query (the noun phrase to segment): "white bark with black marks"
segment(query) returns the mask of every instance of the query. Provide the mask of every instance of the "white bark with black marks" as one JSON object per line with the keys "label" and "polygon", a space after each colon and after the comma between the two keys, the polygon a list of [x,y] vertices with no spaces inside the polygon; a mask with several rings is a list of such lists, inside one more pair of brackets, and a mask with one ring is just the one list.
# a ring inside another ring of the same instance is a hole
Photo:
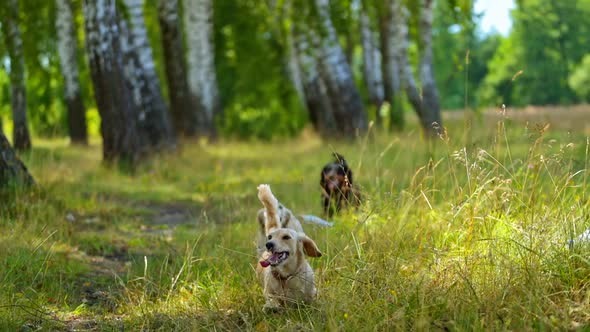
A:
{"label": "white bark with black marks", "polygon": [[399,26],[400,15],[403,15],[401,8],[397,7],[399,3],[395,0],[386,0],[383,4],[384,8],[380,16],[380,27],[381,51],[383,59],[382,69],[384,90],[384,99],[391,105],[390,112],[390,123],[391,129],[395,128],[400,129],[404,127],[404,114],[402,98],[402,65],[400,61],[400,49],[407,40],[403,41],[400,33],[403,34],[406,27]]}
{"label": "white bark with black marks", "polygon": [[6,11],[1,19],[4,38],[10,61],[10,72],[9,74],[11,86],[11,99],[13,122],[13,142],[15,150],[27,150],[31,148],[31,141],[28,126],[26,107],[25,67],[23,51],[23,43],[19,26],[19,0],[6,0],[4,6]]}
{"label": "white bark with black marks", "polygon": [[347,137],[353,137],[358,133],[365,133],[368,127],[368,121],[359,92],[355,84],[351,69],[341,46],[338,41],[338,37],[331,20],[328,0],[315,0],[320,29],[322,33],[322,37],[318,44],[321,54],[319,61],[320,74],[326,85],[328,93],[330,96],[332,108],[340,134]]}
{"label": "white bark with black marks", "polygon": [[147,149],[141,143],[138,127],[138,116],[136,108],[133,103],[132,91],[127,84],[124,72],[123,53],[121,49],[120,32],[117,15],[115,0],[84,0],[84,11],[87,53],[96,103],[101,119],[101,133],[103,140],[103,159],[107,162],[119,161],[134,166]]}
{"label": "white bark with black marks", "polygon": [[298,56],[293,34],[293,28],[291,27],[287,36],[288,58],[288,65],[289,75],[294,87],[301,102],[305,105],[305,95],[303,83],[303,75],[301,67],[298,60]]}
{"label": "white bark with black marks", "polygon": [[421,120],[422,118],[422,100],[414,75],[413,69],[409,61],[408,54],[409,42],[407,20],[408,12],[401,0],[391,0],[391,8],[393,28],[393,36],[391,45],[392,49],[392,53],[399,64],[399,68],[402,88],[405,90],[409,101]]}
{"label": "white bark with black marks", "polygon": [[57,42],[57,47],[60,58],[60,63],[62,74],[64,78],[64,87],[65,97],[69,99],[74,98],[80,91],[79,77],[77,63],[76,53],[77,40],[75,34],[75,30],[71,5],[71,2],[67,0],[56,0],[56,20]]}
{"label": "white bark with black marks", "polygon": [[304,98],[304,102],[314,129],[323,137],[329,138],[334,136],[338,131],[326,85],[318,71],[318,65],[317,56],[310,40],[313,36],[308,35],[309,27],[300,22],[297,26],[291,29],[289,33],[293,42],[292,48],[292,52],[300,69],[301,79],[301,86]]}
{"label": "white bark with black marks", "polygon": [[176,133],[188,136],[193,136],[197,134],[197,128],[198,120],[196,110],[203,108],[200,104],[192,105],[195,100],[191,98],[188,86],[185,53],[181,21],[179,15],[179,0],[159,0],[159,21],[162,37],[162,45],[164,57],[164,62],[170,105],[170,111]]}
{"label": "white bark with black marks", "polygon": [[432,0],[421,0],[420,29],[420,35],[422,47],[421,52],[421,60],[419,66],[419,70],[422,87],[422,94],[416,82],[413,70],[408,58],[408,51],[409,43],[407,19],[408,12],[401,0],[391,0],[392,21],[394,26],[393,53],[399,62],[403,89],[405,90],[409,100],[418,116],[422,127],[426,136],[431,137],[435,136],[439,133],[441,126],[440,110],[438,103],[438,95],[432,70]]}
{"label": "white bark with black marks", "polygon": [[60,66],[64,81],[65,105],[66,103],[69,133],[72,143],[87,144],[87,129],[84,104],[82,98],[80,85],[78,65],[77,61],[78,57],[78,41],[76,35],[76,29],[71,0],[56,0],[56,17],[57,47],[60,60]]}
{"label": "white bark with black marks", "polygon": [[129,22],[121,22],[121,38],[123,52],[125,59],[125,73],[133,90],[134,102],[140,113],[139,122],[140,128],[149,144],[156,149],[170,148],[174,146],[173,134],[168,112],[168,108],[162,97],[160,81],[157,75],[151,47],[148,37],[143,10],[143,0],[124,0],[129,14]]}
{"label": "white bark with black marks", "polygon": [[372,28],[369,16],[365,9],[362,9],[359,18],[363,59],[363,74],[370,102],[377,108],[377,119],[379,119],[378,112],[384,98],[384,91],[382,75],[381,71],[382,61],[375,32]]}
{"label": "white bark with black marks", "polygon": [[204,135],[216,136],[214,118],[221,112],[215,67],[214,55],[213,32],[213,15],[212,0],[184,0],[184,19],[185,29],[187,36],[187,45],[188,81],[191,94],[199,100],[203,108],[199,118],[199,129]]}
{"label": "white bark with black marks", "polygon": [[440,112],[439,96],[435,81],[433,67],[432,34],[433,14],[434,0],[421,0],[421,10],[419,28],[420,26],[420,36],[422,48],[421,52],[420,71],[420,79],[422,86],[422,124],[427,134],[431,135],[435,135],[439,134],[442,127]]}

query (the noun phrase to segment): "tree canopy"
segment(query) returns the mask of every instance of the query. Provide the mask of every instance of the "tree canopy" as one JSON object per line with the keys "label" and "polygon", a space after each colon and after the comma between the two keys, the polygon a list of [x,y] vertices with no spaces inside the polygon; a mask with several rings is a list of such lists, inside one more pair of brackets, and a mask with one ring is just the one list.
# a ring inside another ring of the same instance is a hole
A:
{"label": "tree canopy", "polygon": [[[508,36],[482,32],[479,26],[481,13],[476,13],[472,0],[440,0],[435,3],[432,30],[433,69],[442,109],[476,108],[506,104],[511,106],[554,104],[569,104],[588,101],[588,56],[590,49],[590,0],[517,0],[511,14],[513,25]],[[220,113],[215,115],[215,125],[222,136],[271,138],[296,135],[310,120],[310,116],[293,80],[289,62],[289,30],[301,20],[309,20],[310,15],[303,15],[302,6],[309,6],[313,1],[286,1],[221,0],[213,1],[212,34],[216,79],[218,83]],[[56,3],[52,1],[23,1],[19,4],[18,21],[23,39],[27,117],[32,131],[37,136],[66,136],[68,131],[67,103],[64,99],[64,80],[61,73],[56,26]],[[356,0],[331,0],[329,4],[329,14],[339,43],[345,55],[364,105],[375,104],[363,76],[363,50],[362,19],[367,20],[364,26],[373,30],[372,38],[375,46],[379,47],[380,17],[384,12],[384,3]],[[71,4],[78,42],[77,61],[82,99],[87,108],[88,127],[91,134],[98,134],[99,120],[85,48],[84,20],[81,0],[72,0]],[[159,22],[159,0],[145,0],[144,5],[145,23],[162,92],[168,103],[170,98],[165,72],[165,52],[162,48],[162,32]],[[421,57],[420,20],[421,8],[418,1],[400,1],[408,11],[409,60],[419,84],[418,69]],[[0,43],[0,115],[7,130],[11,125],[11,95],[9,51],[5,43]],[[7,1],[0,4],[0,17],[8,17]],[[378,113],[367,107],[368,120],[374,120]],[[406,97],[399,106],[407,112],[410,108]],[[318,14],[316,6],[311,6],[311,16]],[[7,35],[4,19],[0,33]],[[189,43],[186,32],[183,37],[185,46]],[[324,38],[323,28],[317,31]],[[122,0],[119,7],[125,8]]]}

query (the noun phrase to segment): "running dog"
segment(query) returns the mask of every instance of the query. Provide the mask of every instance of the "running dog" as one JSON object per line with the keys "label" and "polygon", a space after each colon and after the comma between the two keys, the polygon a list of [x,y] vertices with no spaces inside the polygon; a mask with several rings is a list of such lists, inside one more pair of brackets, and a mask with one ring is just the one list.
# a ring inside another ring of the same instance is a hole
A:
{"label": "running dog", "polygon": [[360,193],[353,186],[353,174],[342,154],[334,153],[334,160],[323,167],[320,180],[322,204],[324,215],[331,217],[335,213],[339,212],[345,205],[349,204],[355,206],[360,205]]}
{"label": "running dog", "polygon": [[288,209],[281,205],[271,191],[268,185],[263,184],[258,186],[258,197],[264,207],[258,214],[258,219],[260,226],[258,240],[259,263],[256,268],[256,272],[263,289],[266,302],[263,308],[266,311],[273,311],[283,307],[301,302],[310,303],[316,296],[317,291],[315,286],[313,270],[305,257],[320,257],[322,254],[313,240],[304,234],[300,221]]}

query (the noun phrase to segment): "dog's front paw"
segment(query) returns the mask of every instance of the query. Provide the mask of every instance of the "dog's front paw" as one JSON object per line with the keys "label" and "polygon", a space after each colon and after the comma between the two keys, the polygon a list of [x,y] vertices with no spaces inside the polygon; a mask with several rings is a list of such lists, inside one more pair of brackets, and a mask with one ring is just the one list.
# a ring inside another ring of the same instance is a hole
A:
{"label": "dog's front paw", "polygon": [[274,198],[274,195],[273,195],[269,185],[267,184],[261,184],[257,187],[258,191],[258,196],[259,200],[263,202],[271,199]]}
{"label": "dog's front paw", "polygon": [[257,187],[258,191],[258,197],[259,199],[267,209],[272,210],[271,212],[275,213],[278,208],[278,201],[272,192],[269,185],[267,184],[261,184]]}

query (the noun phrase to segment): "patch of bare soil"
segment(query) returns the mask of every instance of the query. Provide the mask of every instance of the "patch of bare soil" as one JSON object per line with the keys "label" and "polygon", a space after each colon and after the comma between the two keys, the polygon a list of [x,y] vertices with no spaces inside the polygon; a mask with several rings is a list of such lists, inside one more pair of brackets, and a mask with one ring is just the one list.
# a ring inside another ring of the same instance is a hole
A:
{"label": "patch of bare soil", "polygon": [[[125,196],[116,194],[92,194],[86,193],[85,196],[91,197],[99,202],[104,202],[113,203],[121,209],[120,213],[127,215],[132,218],[140,219],[143,225],[141,229],[145,232],[157,234],[162,233],[163,228],[172,229],[180,225],[195,223],[201,214],[204,206],[188,201],[162,202],[139,200],[135,200]],[[109,226],[112,216],[108,213],[88,214],[80,215],[70,211],[65,218],[72,223],[85,227],[87,226],[97,230],[103,229]]]}
{"label": "patch of bare soil", "polygon": [[80,286],[82,293],[82,302],[88,306],[99,305],[109,311],[113,311],[116,306],[115,296],[117,295],[117,290],[113,289],[111,285],[118,285],[110,280],[119,278],[127,273],[130,265],[126,257],[122,254],[118,256],[105,257],[103,256],[89,255],[81,251],[75,251],[70,254],[71,257],[85,263],[92,269],[80,277]]}
{"label": "patch of bare soil", "polygon": [[141,207],[149,211],[150,216],[146,220],[147,224],[159,225],[176,226],[184,224],[188,224],[192,222],[196,219],[195,216],[198,216],[200,208],[181,202],[165,203],[143,202],[139,202],[135,205]]}

